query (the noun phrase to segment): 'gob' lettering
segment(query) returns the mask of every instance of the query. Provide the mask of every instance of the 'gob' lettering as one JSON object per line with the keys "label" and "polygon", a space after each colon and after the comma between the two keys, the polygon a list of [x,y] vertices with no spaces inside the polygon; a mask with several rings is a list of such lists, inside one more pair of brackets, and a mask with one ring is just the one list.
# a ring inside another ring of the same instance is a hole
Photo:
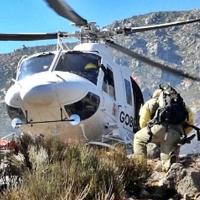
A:
{"label": "'gob' lettering", "polygon": [[122,110],[121,112],[120,115],[120,122],[123,123],[124,123],[128,126],[133,127],[133,117],[128,115],[129,114],[125,114]]}

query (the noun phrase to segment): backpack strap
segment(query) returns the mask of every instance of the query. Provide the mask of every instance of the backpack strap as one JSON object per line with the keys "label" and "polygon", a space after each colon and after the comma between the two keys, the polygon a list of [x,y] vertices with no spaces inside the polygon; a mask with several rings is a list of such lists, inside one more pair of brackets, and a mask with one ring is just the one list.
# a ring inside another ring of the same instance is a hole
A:
{"label": "backpack strap", "polygon": [[195,134],[190,135],[192,136],[187,137],[187,136],[183,138],[181,138],[181,142],[178,144],[182,145],[187,143],[191,143],[191,141],[195,136]]}
{"label": "backpack strap", "polygon": [[189,126],[196,130],[197,134],[197,138],[199,142],[200,140],[200,128],[196,126],[189,124],[186,122],[185,121],[185,125],[188,126]]}
{"label": "backpack strap", "polygon": [[159,84],[159,89],[161,89],[163,91],[165,88],[161,86],[163,85]]}

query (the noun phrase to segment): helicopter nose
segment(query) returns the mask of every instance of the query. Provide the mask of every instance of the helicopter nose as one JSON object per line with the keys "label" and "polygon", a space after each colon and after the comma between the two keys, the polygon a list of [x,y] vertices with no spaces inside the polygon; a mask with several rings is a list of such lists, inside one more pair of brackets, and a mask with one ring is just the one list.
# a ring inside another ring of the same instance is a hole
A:
{"label": "helicopter nose", "polygon": [[22,100],[23,101],[31,105],[38,106],[47,106],[51,104],[52,104],[56,97],[56,95],[55,84],[51,83],[45,83],[47,84],[32,86],[33,87],[23,88],[20,92],[20,96]]}
{"label": "helicopter nose", "polygon": [[20,96],[20,92],[19,92],[21,89],[21,87],[17,84],[13,85],[12,85],[7,92],[5,96],[5,103],[10,106],[16,107],[20,107],[22,106],[22,102]]}

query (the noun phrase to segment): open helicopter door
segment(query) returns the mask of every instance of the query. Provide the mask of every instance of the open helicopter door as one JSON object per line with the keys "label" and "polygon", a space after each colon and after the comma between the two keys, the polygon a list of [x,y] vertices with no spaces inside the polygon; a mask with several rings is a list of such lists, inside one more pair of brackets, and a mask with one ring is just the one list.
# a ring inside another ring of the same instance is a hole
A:
{"label": "open helicopter door", "polygon": [[141,107],[144,103],[144,100],[142,92],[140,88],[136,82],[133,78],[132,76],[131,79],[131,83],[133,92],[134,104],[134,109],[135,113],[134,118],[134,123],[133,132],[135,133],[140,129],[139,122],[139,117],[140,119],[139,112]]}
{"label": "open helicopter door", "polygon": [[119,92],[120,88],[118,88],[121,84],[118,85],[118,80],[120,77],[120,71],[118,67],[118,66],[106,58],[104,56],[101,61],[101,70],[99,76],[99,83],[98,85],[102,92],[102,107],[103,117],[105,128],[106,129],[102,139],[103,142],[118,142],[123,143],[123,139],[121,136],[120,131],[123,127],[123,126],[119,121],[119,113],[121,109],[120,107],[123,103],[119,97],[123,95],[122,92],[120,95]]}
{"label": "open helicopter door", "polygon": [[135,109],[135,101],[133,93],[132,84],[130,76],[130,70],[124,67],[120,69],[121,75],[121,87],[122,85],[121,92],[122,94],[117,98],[119,98],[123,99],[122,106],[121,104],[119,118],[121,124],[123,124],[123,128],[128,131],[132,133],[133,131],[135,119],[135,114],[136,116]]}
{"label": "open helicopter door", "polygon": [[103,103],[105,108],[104,112],[107,117],[108,121],[108,128],[111,128],[112,132],[109,137],[112,139],[112,137],[117,138],[123,143],[132,143],[133,136],[133,132],[135,120],[135,101],[133,93],[133,89],[130,74],[131,74],[128,68],[123,68],[115,63],[115,65],[111,62],[104,58],[101,68],[104,74],[102,85],[102,91],[104,99]]}
{"label": "open helicopter door", "polygon": [[[122,102],[122,103],[120,107],[119,118],[119,123],[123,125],[123,129],[122,129],[124,140],[126,140],[128,144],[130,140],[132,146],[132,142],[134,135],[134,133],[139,130],[139,111],[141,106],[144,102],[142,93],[138,85],[137,84],[130,75],[131,74],[130,69],[122,66],[120,72],[121,74],[117,81],[116,85],[120,83],[120,76],[121,78],[121,84],[122,88],[121,89],[121,94],[119,91],[119,96],[116,97]],[[120,87],[119,84],[118,87]]]}
{"label": "open helicopter door", "polygon": [[101,59],[103,60],[103,64],[101,64],[101,68],[103,73],[99,73],[102,74],[100,84],[99,88],[100,86],[102,93],[103,100],[102,98],[103,103],[102,104],[103,108],[102,110],[104,113],[106,121],[106,125],[108,128],[109,130],[109,127],[114,130],[116,127],[117,129],[117,114],[118,116],[117,110],[116,93],[116,89],[114,72],[112,64],[105,59]]}

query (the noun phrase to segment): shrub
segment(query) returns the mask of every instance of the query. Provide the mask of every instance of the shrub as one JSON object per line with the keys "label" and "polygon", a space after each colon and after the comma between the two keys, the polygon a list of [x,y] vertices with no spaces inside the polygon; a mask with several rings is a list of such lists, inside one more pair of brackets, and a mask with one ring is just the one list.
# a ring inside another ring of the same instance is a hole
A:
{"label": "shrub", "polygon": [[[126,193],[132,194],[136,193],[139,189],[147,180],[151,174],[151,168],[147,165],[145,160],[134,158],[128,158],[124,150],[117,151],[105,149],[101,149],[85,146],[78,143],[75,143],[70,146],[55,138],[53,139],[45,140],[40,142],[31,140],[28,149],[26,144],[25,146],[29,153],[29,161],[32,166],[31,170],[25,170],[21,168],[23,170],[22,174],[23,184],[21,187],[8,190],[4,194],[0,195],[0,199],[19,200],[28,199],[32,200],[71,199],[98,200],[109,199],[115,200],[124,199]],[[20,147],[21,150],[24,147]]]}

